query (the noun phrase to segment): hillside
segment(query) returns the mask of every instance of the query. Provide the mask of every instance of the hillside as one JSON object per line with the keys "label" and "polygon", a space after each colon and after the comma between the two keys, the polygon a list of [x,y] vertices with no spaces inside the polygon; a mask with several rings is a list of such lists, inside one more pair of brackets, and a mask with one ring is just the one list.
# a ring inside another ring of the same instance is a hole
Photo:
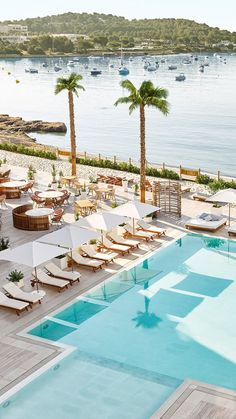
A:
{"label": "hillside", "polygon": [[[67,52],[76,52],[101,48],[105,50],[117,50],[122,42],[124,48],[132,48],[145,42],[155,50],[161,49],[174,50],[179,47],[179,52],[187,50],[210,48],[216,45],[224,47],[233,50],[236,43],[236,32],[232,33],[228,31],[210,27],[205,24],[196,23],[195,21],[183,19],[157,19],[129,20],[124,17],[94,13],[93,14],[81,13],[66,13],[64,14],[44,17],[30,18],[24,20],[1,22],[4,24],[12,24],[28,25],[29,35],[48,36],[51,34],[77,34],[81,36],[75,45],[69,44],[61,49],[56,49],[56,51]],[[48,45],[44,46],[33,43],[33,48],[37,46],[39,51],[46,51],[51,41],[48,37]]]}

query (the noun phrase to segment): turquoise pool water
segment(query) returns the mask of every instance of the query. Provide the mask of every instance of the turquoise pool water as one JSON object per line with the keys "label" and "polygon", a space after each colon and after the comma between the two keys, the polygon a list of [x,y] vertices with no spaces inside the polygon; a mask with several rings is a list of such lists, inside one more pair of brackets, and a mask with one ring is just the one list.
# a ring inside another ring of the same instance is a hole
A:
{"label": "turquoise pool water", "polygon": [[44,415],[51,419],[78,419],[108,418],[147,419],[187,377],[236,390],[236,255],[236,242],[188,234],[128,271],[122,272],[76,301],[67,308],[45,320],[38,326],[31,329],[28,334],[70,345],[77,349],[55,367],[51,368],[0,406],[0,417],[4,419],[41,419]]}

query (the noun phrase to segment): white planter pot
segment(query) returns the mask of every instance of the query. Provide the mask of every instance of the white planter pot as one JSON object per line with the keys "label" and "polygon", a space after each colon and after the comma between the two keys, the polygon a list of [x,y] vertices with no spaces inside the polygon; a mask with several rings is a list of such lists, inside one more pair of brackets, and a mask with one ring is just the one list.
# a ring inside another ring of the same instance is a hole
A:
{"label": "white planter pot", "polygon": [[144,221],[148,223],[151,223],[152,221],[152,217],[144,217]]}
{"label": "white planter pot", "polygon": [[61,269],[63,270],[67,268],[68,260],[67,256],[62,257],[64,258],[54,258],[53,261],[55,264],[56,265]]}
{"label": "white planter pot", "polygon": [[24,285],[24,281],[22,278],[19,282],[15,283],[19,288],[22,288]]}
{"label": "white planter pot", "polygon": [[128,181],[127,180],[123,180],[122,183],[123,188],[124,192],[127,192],[128,190]]}
{"label": "white planter pot", "polygon": [[37,185],[38,183],[38,175],[36,172],[34,175],[34,184]]}

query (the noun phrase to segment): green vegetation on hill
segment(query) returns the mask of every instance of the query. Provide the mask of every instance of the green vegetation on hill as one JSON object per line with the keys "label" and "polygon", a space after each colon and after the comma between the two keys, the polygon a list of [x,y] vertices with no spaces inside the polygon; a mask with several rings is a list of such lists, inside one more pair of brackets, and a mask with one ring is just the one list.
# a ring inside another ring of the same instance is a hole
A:
{"label": "green vegetation on hill", "polygon": [[[236,32],[231,32],[217,28],[212,28],[207,25],[184,19],[157,19],[129,20],[119,16],[108,15],[95,13],[91,14],[85,13],[66,13],[64,14],[44,17],[30,18],[23,20],[2,22],[5,24],[11,23],[23,25],[27,25],[31,36],[38,36],[38,38],[32,38],[24,44],[19,45],[19,49],[30,54],[41,54],[50,52],[67,53],[76,53],[89,51],[95,49],[106,51],[117,51],[122,43],[124,48],[132,49],[134,47],[148,50],[152,49],[156,52],[182,52],[196,50],[210,50],[217,45],[217,49],[222,50],[234,50],[236,43]],[[75,34],[79,35],[78,39],[74,42],[62,36],[53,40],[50,34]],[[4,50],[0,43],[0,51]]]}

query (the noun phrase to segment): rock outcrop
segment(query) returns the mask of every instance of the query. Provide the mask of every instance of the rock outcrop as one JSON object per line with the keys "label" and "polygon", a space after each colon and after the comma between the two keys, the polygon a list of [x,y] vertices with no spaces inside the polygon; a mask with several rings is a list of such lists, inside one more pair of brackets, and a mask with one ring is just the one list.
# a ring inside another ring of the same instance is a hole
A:
{"label": "rock outcrop", "polygon": [[18,132],[23,132],[27,133],[32,132],[53,132],[66,133],[67,129],[66,125],[61,122],[45,122],[41,120],[26,121],[19,117],[11,117],[8,115],[0,115],[0,131],[4,131],[9,133]]}

